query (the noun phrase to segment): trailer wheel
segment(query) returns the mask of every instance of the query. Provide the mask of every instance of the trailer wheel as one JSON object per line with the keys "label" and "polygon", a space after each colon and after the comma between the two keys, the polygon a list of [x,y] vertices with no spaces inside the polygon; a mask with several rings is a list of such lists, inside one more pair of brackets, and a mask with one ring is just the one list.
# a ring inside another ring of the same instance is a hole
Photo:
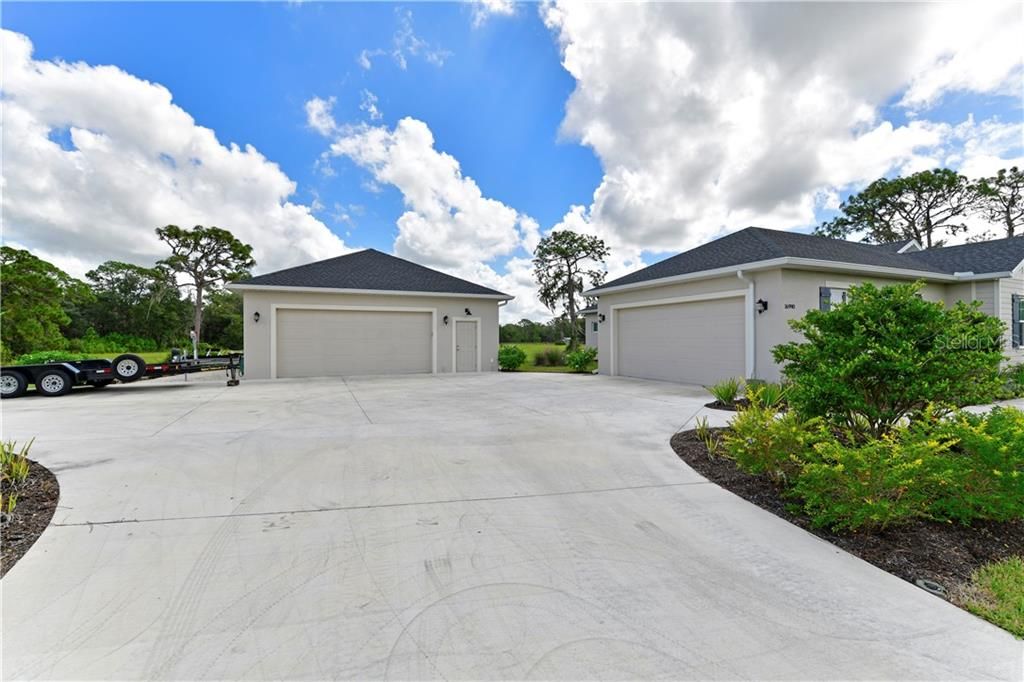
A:
{"label": "trailer wheel", "polygon": [[113,362],[113,372],[118,379],[124,382],[132,382],[144,376],[146,369],[146,363],[141,357],[131,354],[124,354],[115,358]]}
{"label": "trailer wheel", "polygon": [[0,375],[0,398],[16,398],[21,396],[26,392],[28,383],[24,375],[20,372],[5,370]]}
{"label": "trailer wheel", "polygon": [[47,370],[39,374],[36,378],[35,384],[38,392],[45,396],[54,397],[65,395],[71,391],[72,387],[72,381],[70,376],[63,370],[56,369],[52,370]]}

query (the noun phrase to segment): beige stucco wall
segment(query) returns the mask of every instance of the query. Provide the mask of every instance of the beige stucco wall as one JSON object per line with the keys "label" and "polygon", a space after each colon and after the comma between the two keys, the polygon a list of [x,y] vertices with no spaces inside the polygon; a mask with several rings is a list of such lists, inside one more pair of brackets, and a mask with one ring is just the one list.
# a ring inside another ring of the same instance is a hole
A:
{"label": "beige stucco wall", "polygon": [[[481,346],[480,354],[482,371],[496,371],[498,343],[498,301],[491,299],[388,295],[376,295],[274,291],[244,291],[244,344],[246,377],[252,379],[265,379],[271,376],[271,338],[273,306],[277,304],[340,306],[427,308],[436,310],[435,332],[437,341],[437,373],[453,372],[452,359],[453,337],[455,330],[454,319],[466,317],[465,309],[469,308],[474,318],[479,318]],[[446,327],[442,321],[445,314],[451,319]],[[253,316],[258,310],[261,320],[255,323]]]}

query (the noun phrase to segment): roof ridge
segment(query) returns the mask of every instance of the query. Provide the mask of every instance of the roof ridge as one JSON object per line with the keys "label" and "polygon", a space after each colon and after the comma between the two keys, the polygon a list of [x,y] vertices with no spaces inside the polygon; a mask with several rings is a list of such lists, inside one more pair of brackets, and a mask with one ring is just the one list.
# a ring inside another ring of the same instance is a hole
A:
{"label": "roof ridge", "polygon": [[801,234],[782,230],[774,230],[757,226],[749,226],[732,234],[739,234],[745,232],[749,232],[762,243],[768,246],[780,256],[784,256],[785,252],[767,233]]}

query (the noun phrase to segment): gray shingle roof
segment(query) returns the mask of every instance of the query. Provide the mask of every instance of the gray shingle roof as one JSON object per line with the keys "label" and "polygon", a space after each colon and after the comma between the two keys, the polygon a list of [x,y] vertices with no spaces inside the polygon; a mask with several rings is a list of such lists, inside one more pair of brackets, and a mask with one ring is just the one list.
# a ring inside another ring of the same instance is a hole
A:
{"label": "gray shingle roof", "polygon": [[497,296],[512,298],[506,294],[373,249],[369,249],[261,275],[237,282],[237,284],[249,286],[277,286],[409,292],[421,292]]}
{"label": "gray shingle roof", "polygon": [[893,253],[897,253],[902,249],[913,242],[915,240],[904,240],[904,241],[882,244],[873,244],[872,246],[877,249]]}
{"label": "gray shingle roof", "polygon": [[736,267],[755,262],[785,257],[813,259],[841,263],[919,271],[923,273],[951,274],[968,271],[981,273],[1011,270],[1024,260],[1024,237],[900,254],[888,248],[812,235],[753,227],[748,227],[609,282],[592,290],[598,292],[608,288],[728,267]]}
{"label": "gray shingle roof", "polygon": [[1024,260],[1024,236],[932,249],[904,254],[909,259],[927,264],[948,273],[971,272],[978,274],[1012,271]]}

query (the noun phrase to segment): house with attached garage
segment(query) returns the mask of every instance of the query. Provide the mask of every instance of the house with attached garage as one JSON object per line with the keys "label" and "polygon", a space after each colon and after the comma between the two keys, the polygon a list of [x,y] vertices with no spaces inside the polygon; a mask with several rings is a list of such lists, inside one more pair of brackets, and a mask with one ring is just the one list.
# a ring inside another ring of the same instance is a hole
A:
{"label": "house with attached garage", "polygon": [[497,371],[498,311],[513,296],[371,249],[333,258],[254,277],[229,285],[229,289],[244,295],[244,348],[247,378],[274,378]]}
{"label": "house with attached garage", "polygon": [[980,302],[982,311],[1002,319],[1008,327],[1005,352],[1010,362],[1024,362],[1024,236],[941,248],[923,249],[914,241],[899,244],[871,245],[751,226],[584,292],[586,296],[598,297],[597,311],[587,324],[598,323],[599,373],[708,385],[732,376],[777,381],[782,375],[770,352],[774,346],[800,337],[787,323],[814,308],[825,309],[843,299],[851,286],[870,281],[880,286],[901,282],[924,281],[923,297],[951,305],[960,300]]}

